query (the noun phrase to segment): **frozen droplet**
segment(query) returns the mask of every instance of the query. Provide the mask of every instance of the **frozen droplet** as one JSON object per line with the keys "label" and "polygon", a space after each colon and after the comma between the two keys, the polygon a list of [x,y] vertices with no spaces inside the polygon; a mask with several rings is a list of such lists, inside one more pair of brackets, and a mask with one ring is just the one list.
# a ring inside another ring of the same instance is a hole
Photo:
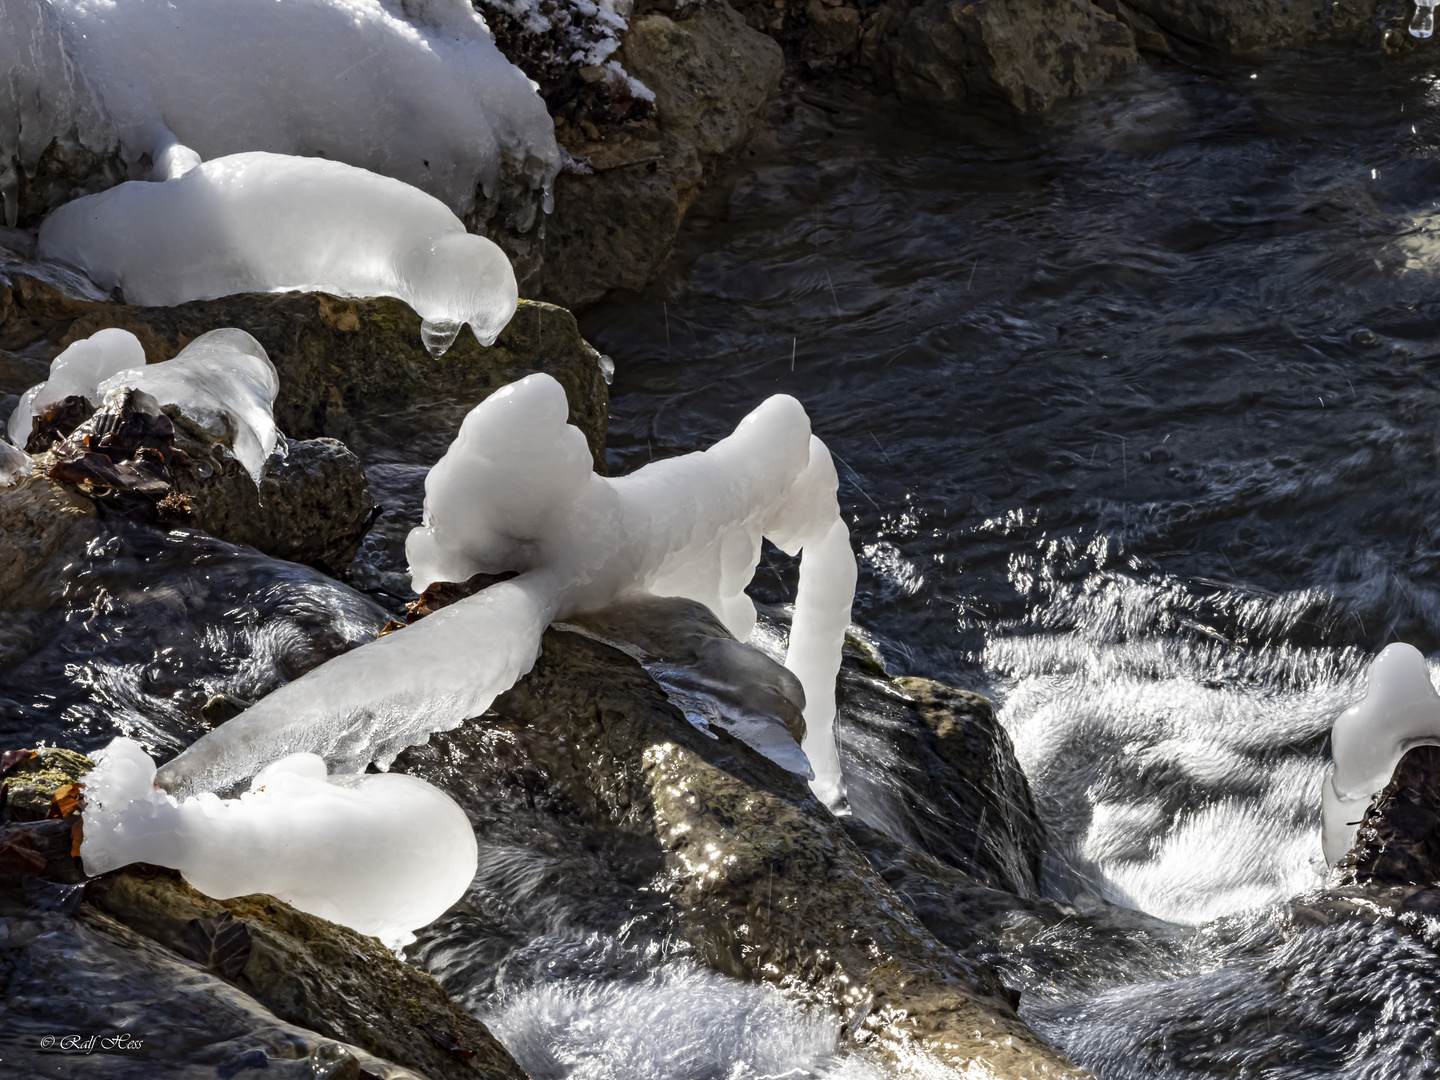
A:
{"label": "frozen droplet", "polygon": [[607,386],[612,384],[615,371],[615,364],[612,358],[604,354],[598,355],[598,364],[604,380]]}
{"label": "frozen droplet", "polygon": [[1422,39],[1428,38],[1432,35],[1434,28],[1434,4],[1417,3],[1415,14],[1409,26],[1409,31],[1412,36]]}
{"label": "frozen droplet", "polygon": [[439,358],[446,352],[453,343],[463,323],[457,321],[425,319],[421,325],[421,335],[423,343],[432,356]]}

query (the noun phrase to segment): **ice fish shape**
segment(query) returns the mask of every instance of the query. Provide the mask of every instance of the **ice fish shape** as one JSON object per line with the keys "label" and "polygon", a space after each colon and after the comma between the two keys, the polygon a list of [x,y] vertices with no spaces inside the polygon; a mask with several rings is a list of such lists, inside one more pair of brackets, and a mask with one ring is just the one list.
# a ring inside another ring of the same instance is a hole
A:
{"label": "ice fish shape", "polygon": [[813,789],[833,805],[844,796],[833,732],[835,682],[856,580],[855,561],[836,499],[837,477],[832,460],[796,399],[779,394],[742,419],[735,432],[707,450],[653,463],[626,477],[596,476],[584,435],[569,423],[566,395],[553,377],[538,373],[501,389],[470,412],[455,441],[427,477],[424,519],[407,543],[413,585],[418,591],[437,580],[463,581],[479,572],[517,574],[397,632],[336,658],[276,691],[188,748],[159,772],[162,786],[178,794],[227,789],[287,753],[314,752],[341,771],[358,771],[371,761],[387,764],[401,750],[480,714],[533,665],[544,629],[554,619],[603,610],[617,600],[680,596],[703,604],[742,642],[755,626],[755,608],[744,592],[758,562],[763,536],[790,553],[804,553],[786,663],[804,690],[805,754],[814,771]]}
{"label": "ice fish shape", "polygon": [[188,344],[170,361],[126,369],[108,378],[98,389],[102,397],[131,388],[149,393],[162,406],[173,406],[215,442],[227,442],[258,487],[266,461],[280,439],[273,415],[273,404],[279,390],[279,376],[260,342],[243,330],[226,327],[205,333]]}
{"label": "ice fish shape", "polygon": [[279,760],[256,776],[248,792],[235,799],[221,799],[209,793],[180,801],[154,788],[155,763],[138,744],[122,736],[96,755],[97,765],[87,777],[81,857],[88,874],[95,875],[138,861],[178,869],[192,886],[217,900],[260,892],[276,896],[298,908],[378,938],[394,949],[413,941],[413,931],[435,920],[462,896],[477,870],[477,843],[467,816],[444,792],[417,778],[399,774],[328,775],[324,761],[304,753]]}
{"label": "ice fish shape", "polygon": [[39,257],[78,268],[104,289],[119,288],[128,302],[148,306],[165,306],[247,292],[318,291],[349,297],[392,296],[407,302],[422,318],[422,340],[433,355],[443,354],[466,323],[482,344],[491,345],[516,311],[519,290],[509,260],[493,241],[468,233],[459,218],[440,201],[403,182],[335,161],[252,151],[205,161],[168,180],[128,182],[58,207],[41,226],[38,242]]}
{"label": "ice fish shape", "polygon": [[1424,657],[1415,647],[1397,642],[1386,647],[1372,663],[1367,674],[1366,696],[1343,712],[1332,727],[1332,768],[1322,785],[1323,845],[1326,860],[1333,867],[1353,845],[1362,819],[1373,797],[1388,784],[1401,757],[1415,745],[1440,744],[1440,696],[1433,687]]}
{"label": "ice fish shape", "polygon": [[31,437],[34,418],[41,415],[67,397],[84,397],[92,407],[98,407],[105,397],[98,388],[104,380],[121,371],[144,365],[146,360],[143,348],[134,334],[122,329],[110,328],[101,330],[87,338],[73,343],[52,360],[47,381],[25,391],[9,419],[6,431],[11,442],[23,449]]}

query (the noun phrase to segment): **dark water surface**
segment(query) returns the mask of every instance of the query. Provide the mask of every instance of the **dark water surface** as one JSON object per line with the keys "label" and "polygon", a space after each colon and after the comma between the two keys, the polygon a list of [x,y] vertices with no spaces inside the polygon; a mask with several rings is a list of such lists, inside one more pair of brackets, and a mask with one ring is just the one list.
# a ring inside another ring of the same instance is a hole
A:
{"label": "dark water surface", "polygon": [[[1032,1023],[1103,1076],[1416,1076],[1436,1072],[1435,925],[1428,919],[1295,914],[1281,903],[1323,885],[1317,806],[1331,720],[1355,694],[1368,656],[1393,639],[1440,649],[1440,485],[1437,481],[1440,85],[1428,50],[1399,62],[1316,55],[1246,68],[1153,70],[1065,111],[1048,131],[961,130],[890,113],[797,105],[773,145],[741,165],[733,192],[700,205],[660,282],[588,313],[581,327],[617,363],[610,442],[612,472],[711,443],[768,393],[796,394],[841,463],[841,498],[862,564],[855,620],[878,637],[890,667],[995,693],[1050,830],[1047,888],[1082,905],[1099,898],[1169,920],[1178,936],[1160,948],[1140,929],[1117,962],[1054,970],[1054,956],[1086,953],[1084,931],[1015,949],[1008,962]],[[794,597],[780,559],[761,569],[755,590],[771,602]],[[1051,965],[1027,966],[1026,949],[1052,950]]]}

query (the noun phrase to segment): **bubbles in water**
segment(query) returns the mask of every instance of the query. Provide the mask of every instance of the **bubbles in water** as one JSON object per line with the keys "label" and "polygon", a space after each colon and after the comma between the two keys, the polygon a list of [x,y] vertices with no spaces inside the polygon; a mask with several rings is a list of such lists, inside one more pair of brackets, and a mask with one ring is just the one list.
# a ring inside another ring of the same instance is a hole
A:
{"label": "bubbles in water", "polygon": [[1417,3],[1414,16],[1408,29],[1411,35],[1420,39],[1426,39],[1432,35],[1434,27],[1434,4],[1421,1]]}

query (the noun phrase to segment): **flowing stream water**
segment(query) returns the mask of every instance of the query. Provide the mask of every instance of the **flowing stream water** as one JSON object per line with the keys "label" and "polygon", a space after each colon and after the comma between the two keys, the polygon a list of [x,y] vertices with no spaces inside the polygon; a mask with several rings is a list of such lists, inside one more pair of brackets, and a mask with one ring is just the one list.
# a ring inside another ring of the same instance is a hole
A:
{"label": "flowing stream water", "polygon": [[[1402,61],[1316,55],[1246,67],[1152,69],[1062,111],[1045,129],[965,125],[814,95],[785,107],[778,129],[700,201],[660,279],[643,293],[615,297],[581,317],[584,334],[616,361],[609,453],[612,473],[710,444],[769,393],[797,395],[841,465],[841,501],[862,566],[855,616],[895,673],[923,674],[994,696],[1048,829],[1044,889],[1076,914],[1038,928],[1020,912],[989,952],[1034,1027],[1101,1077],[1392,1077],[1436,1075],[1440,922],[1291,901],[1323,886],[1318,791],[1332,718],[1355,694],[1368,657],[1393,639],[1440,651],[1440,368],[1440,151],[1440,83],[1424,50]],[[30,584],[0,630],[0,722],[7,746],[49,740],[91,749],[124,732],[167,755],[194,739],[211,694],[250,700],[376,632],[404,585],[398,541],[419,516],[424,474],[454,434],[465,402],[370,416],[354,444],[388,513],[365,547],[357,592],[312,571],[181,531],[165,536],[116,524],[83,561]],[[486,1018],[536,1078],[876,1077],[879,1065],[837,1052],[839,1023],[699,968],[631,927],[588,869],[546,862],[544,841],[483,850],[480,890],[508,913],[483,932],[453,920],[423,936],[414,956]],[[794,565],[769,551],[752,591],[770,605],[794,599]]]}

